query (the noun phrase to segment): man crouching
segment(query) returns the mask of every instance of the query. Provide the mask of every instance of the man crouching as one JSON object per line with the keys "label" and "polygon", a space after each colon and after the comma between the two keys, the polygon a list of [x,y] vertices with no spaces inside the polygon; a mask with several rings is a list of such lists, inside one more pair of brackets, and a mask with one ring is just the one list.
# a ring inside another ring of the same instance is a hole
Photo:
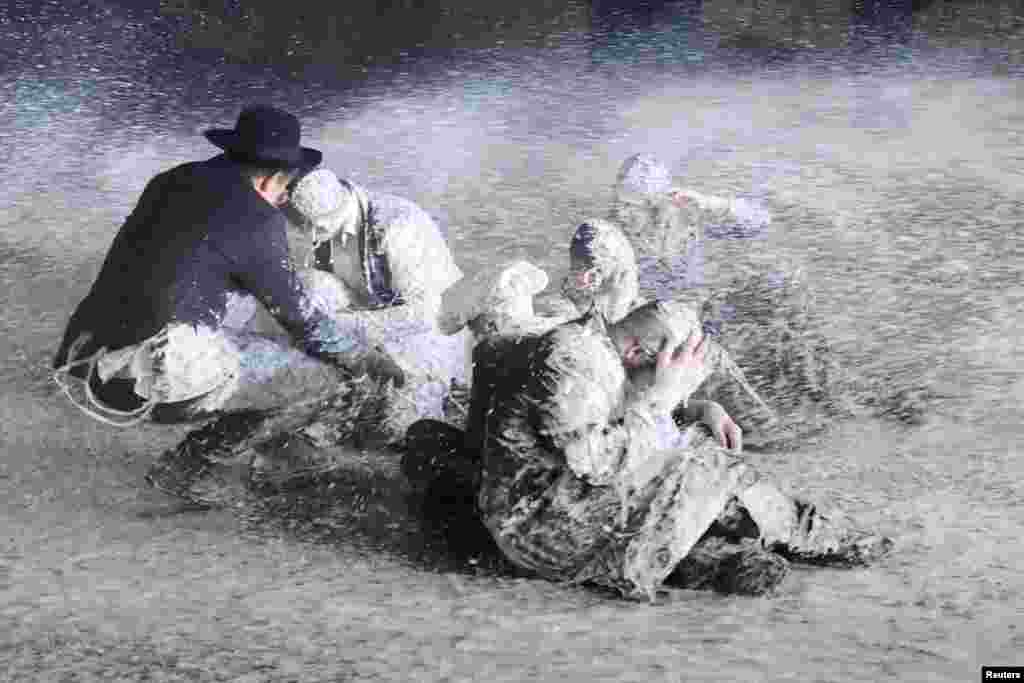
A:
{"label": "man crouching", "polygon": [[[731,592],[760,593],[771,589],[785,576],[789,560],[842,565],[862,564],[889,550],[890,540],[851,534],[818,513],[814,506],[793,500],[738,456],[738,430],[714,402],[691,403],[684,413],[694,423],[679,431],[670,413],[706,379],[720,352],[715,342],[704,338],[695,311],[679,302],[648,303],[610,326],[593,313],[537,336],[507,337],[484,341],[477,349],[465,451],[481,453],[477,503],[482,519],[501,550],[514,564],[553,580],[603,585],[631,597],[653,597],[662,584],[717,588]],[[716,438],[710,437],[697,421],[716,425]]]}
{"label": "man crouching", "polygon": [[[300,146],[300,122],[291,113],[260,104],[242,110],[234,129],[210,129],[205,136],[225,152],[205,161],[182,164],[152,179],[111,245],[96,281],[72,316],[54,361],[55,379],[75,405],[99,421],[127,428],[143,421],[190,422],[226,415],[247,415],[294,405],[297,401],[340,392],[351,378],[366,375],[397,383],[404,381],[401,371],[385,354],[362,346],[317,305],[291,265],[286,235],[286,222],[280,208],[288,202],[288,182],[321,161],[320,151]],[[170,493],[183,494],[192,473],[205,471],[210,463],[201,449],[186,448],[195,438],[159,461],[148,477],[149,483]],[[247,299],[262,305],[291,336],[283,341],[245,332],[237,324],[239,302]]]}

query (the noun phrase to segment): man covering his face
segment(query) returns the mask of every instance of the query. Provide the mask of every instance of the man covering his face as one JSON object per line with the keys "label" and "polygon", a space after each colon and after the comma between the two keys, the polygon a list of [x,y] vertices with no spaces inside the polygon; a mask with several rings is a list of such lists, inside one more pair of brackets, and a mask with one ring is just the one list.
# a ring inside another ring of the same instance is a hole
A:
{"label": "man covering his face", "polygon": [[[702,383],[719,353],[713,342],[703,339],[696,312],[681,302],[647,303],[609,326],[597,311],[538,335],[496,337],[484,341],[475,349],[473,389],[463,453],[480,461],[472,480],[479,514],[503,554],[516,565],[552,580],[600,584],[630,596],[653,596],[664,583],[756,594],[773,588],[785,576],[788,559],[841,564],[862,564],[889,547],[887,539],[863,539],[818,514],[814,506],[790,499],[740,457],[738,442],[729,450],[695,423],[708,421],[708,416],[690,414],[691,424],[683,430],[676,429],[670,413]],[[653,378],[638,384],[631,376],[649,371],[653,354]],[[407,473],[416,472],[414,452],[402,464]],[[710,545],[714,545],[719,559],[704,563]]]}

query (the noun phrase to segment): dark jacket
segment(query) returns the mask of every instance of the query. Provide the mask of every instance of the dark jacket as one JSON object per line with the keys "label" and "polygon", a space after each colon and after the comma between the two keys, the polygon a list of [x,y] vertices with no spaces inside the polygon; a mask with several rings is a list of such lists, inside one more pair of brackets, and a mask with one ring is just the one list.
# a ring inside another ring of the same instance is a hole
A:
{"label": "dark jacket", "polygon": [[289,258],[284,215],[257,194],[238,166],[222,155],[205,161],[183,164],[157,176],[149,182],[138,203],[112,243],[96,282],[72,316],[54,361],[55,367],[67,362],[68,347],[83,332],[92,332],[92,340],[77,353],[79,359],[104,346],[112,350],[135,344],[155,334],[168,323],[179,322],[218,328],[225,314],[228,295],[232,290],[254,294],[310,354],[317,355],[331,350],[324,345],[325,329],[331,323],[320,313],[313,310]]}

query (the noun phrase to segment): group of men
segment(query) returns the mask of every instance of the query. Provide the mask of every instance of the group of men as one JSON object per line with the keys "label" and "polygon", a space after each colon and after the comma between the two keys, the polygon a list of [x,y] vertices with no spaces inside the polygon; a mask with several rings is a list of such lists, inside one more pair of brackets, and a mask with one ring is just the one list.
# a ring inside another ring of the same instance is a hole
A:
{"label": "group of men", "polygon": [[[269,410],[329,392],[353,378],[367,376],[406,392],[406,402],[416,407],[428,400],[422,388],[447,384],[464,366],[461,359],[423,379],[400,357],[459,335],[471,346],[472,363],[461,379],[470,385],[469,413],[463,431],[417,411],[395,428],[409,433],[404,470],[411,478],[462,480],[473,487],[477,513],[506,557],[523,568],[550,579],[604,585],[629,596],[651,596],[665,583],[749,593],[768,591],[784,577],[789,561],[847,565],[865,563],[889,549],[889,540],[852,533],[801,501],[793,500],[741,458],[743,432],[718,403],[689,398],[710,374],[725,364],[728,354],[704,333],[695,305],[675,299],[640,302],[629,238],[606,220],[581,224],[570,247],[571,270],[562,288],[572,314],[544,319],[533,311],[534,296],[548,284],[545,274],[528,264],[516,264],[484,279],[463,277],[435,223],[410,201],[371,193],[320,168],[321,152],[300,145],[300,121],[281,109],[256,105],[242,111],[234,128],[207,130],[206,137],[224,152],[208,160],[179,166],[152,179],[111,246],[95,284],[72,316],[55,359],[56,377],[69,397],[87,413],[112,424],[195,421],[218,415]],[[390,329],[394,348],[366,333],[367,325]],[[698,199],[669,192],[665,200],[680,207]],[[283,334],[268,333],[259,316],[269,317]]]}

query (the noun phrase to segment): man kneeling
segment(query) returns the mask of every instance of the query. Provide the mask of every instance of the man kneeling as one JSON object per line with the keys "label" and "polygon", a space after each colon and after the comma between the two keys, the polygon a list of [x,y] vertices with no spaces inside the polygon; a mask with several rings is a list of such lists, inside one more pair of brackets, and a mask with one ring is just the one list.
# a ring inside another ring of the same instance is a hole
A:
{"label": "man kneeling", "polygon": [[702,336],[696,313],[686,305],[671,301],[646,304],[610,326],[598,315],[588,315],[538,336],[496,338],[482,343],[474,354],[475,370],[465,453],[480,453],[477,504],[482,520],[505,556],[519,566],[553,580],[604,585],[632,597],[652,597],[663,583],[759,594],[772,588],[785,576],[789,560],[842,565],[864,564],[892,546],[888,539],[854,536],[817,512],[814,506],[793,500],[738,456],[738,430],[716,403],[691,403],[685,412],[687,419],[713,425],[714,439],[696,422],[679,431],[670,414],[704,382],[721,350]]}

